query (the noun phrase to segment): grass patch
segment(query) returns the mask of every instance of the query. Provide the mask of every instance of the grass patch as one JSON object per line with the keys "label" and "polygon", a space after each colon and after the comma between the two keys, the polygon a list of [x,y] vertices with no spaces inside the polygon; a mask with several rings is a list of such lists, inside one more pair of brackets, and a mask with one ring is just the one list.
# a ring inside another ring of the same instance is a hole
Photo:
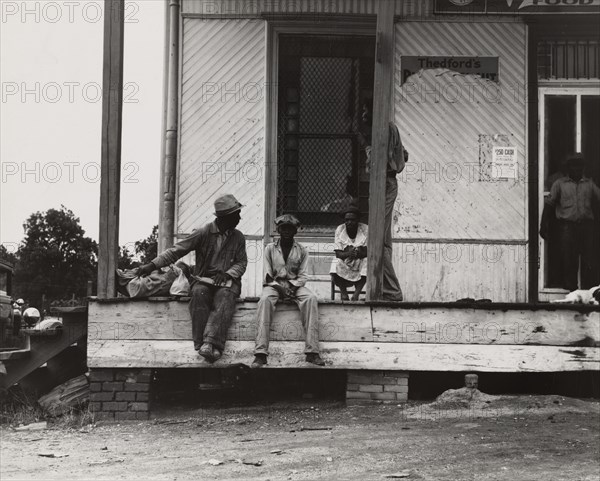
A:
{"label": "grass patch", "polygon": [[89,409],[89,405],[87,401],[77,406],[62,409],[60,412],[50,413],[42,409],[37,402],[36,394],[26,390],[18,385],[15,385],[0,394],[0,426],[10,426],[15,427],[43,421],[47,421],[49,426],[68,429],[79,429],[89,425],[95,424],[95,414]]}

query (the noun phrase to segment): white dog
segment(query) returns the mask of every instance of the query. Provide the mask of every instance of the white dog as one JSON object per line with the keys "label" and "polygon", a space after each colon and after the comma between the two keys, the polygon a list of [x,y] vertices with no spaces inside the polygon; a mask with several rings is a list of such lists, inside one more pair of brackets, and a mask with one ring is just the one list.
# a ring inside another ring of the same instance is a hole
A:
{"label": "white dog", "polygon": [[587,290],[576,290],[571,292],[566,295],[564,299],[556,300],[550,302],[557,303],[587,304],[597,305],[600,304],[600,285]]}

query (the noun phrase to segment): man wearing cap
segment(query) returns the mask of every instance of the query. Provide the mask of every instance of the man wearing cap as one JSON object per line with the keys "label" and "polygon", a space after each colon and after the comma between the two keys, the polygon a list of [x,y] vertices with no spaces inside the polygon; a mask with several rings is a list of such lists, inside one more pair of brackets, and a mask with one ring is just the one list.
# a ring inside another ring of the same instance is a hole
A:
{"label": "man wearing cap", "polygon": [[[402,172],[409,157],[408,152],[403,145],[398,128],[393,122],[389,122],[389,131],[387,155],[386,159],[382,159],[386,164],[385,207],[384,237],[383,258],[382,266],[383,272],[382,299],[392,301],[403,301],[402,291],[393,266],[392,259],[393,248],[392,243],[392,220],[395,202],[398,192],[398,184],[396,175]],[[371,161],[371,138],[372,120],[368,105],[364,103],[362,117],[365,129],[364,133],[359,134],[359,140],[364,147],[367,156],[366,167],[367,173]]]}
{"label": "man wearing cap", "polygon": [[339,225],[335,230],[334,250],[336,257],[332,263],[330,272],[333,281],[340,289],[342,300],[349,300],[348,287],[354,286],[353,301],[357,301],[366,282],[367,268],[367,253],[368,225],[359,222],[360,212],[356,204],[352,203],[344,212],[344,224]]}
{"label": "man wearing cap", "polygon": [[251,367],[258,368],[267,364],[270,324],[278,299],[289,299],[295,301],[300,309],[302,322],[306,334],[305,347],[306,361],[321,366],[325,364],[319,354],[318,338],[319,334],[318,325],[318,302],[314,293],[305,286],[308,279],[308,263],[309,257],[307,249],[293,239],[300,224],[299,220],[292,215],[286,214],[277,218],[275,222],[280,238],[266,246],[264,253],[264,266],[263,291],[258,304],[257,317],[257,335],[255,345],[255,358]]}
{"label": "man wearing cap", "polygon": [[598,284],[598,270],[596,254],[598,240],[595,239],[594,224],[594,208],[600,207],[600,188],[589,178],[584,175],[585,160],[581,154],[572,154],[567,160],[567,175],[561,177],[552,184],[549,197],[545,201],[546,207],[543,212],[540,233],[545,239],[550,213],[547,208],[554,209],[557,221],[558,243],[560,247],[560,260],[562,271],[562,278],[561,287],[571,291],[578,289],[578,281],[579,263],[581,257],[581,289],[588,289]]}
{"label": "man wearing cap", "polygon": [[[220,358],[224,349],[227,334],[235,309],[235,301],[241,291],[241,278],[247,267],[245,236],[235,228],[239,223],[242,206],[233,195],[227,193],[214,201],[216,219],[200,228],[187,237],[157,256],[152,262],[139,268],[138,275],[147,275],[156,269],[170,265],[191,251],[195,251],[196,264],[193,271],[190,293],[191,297],[189,308],[192,320],[192,328],[194,347],[207,361],[214,362]],[[199,282],[196,278],[209,278],[213,281]]]}

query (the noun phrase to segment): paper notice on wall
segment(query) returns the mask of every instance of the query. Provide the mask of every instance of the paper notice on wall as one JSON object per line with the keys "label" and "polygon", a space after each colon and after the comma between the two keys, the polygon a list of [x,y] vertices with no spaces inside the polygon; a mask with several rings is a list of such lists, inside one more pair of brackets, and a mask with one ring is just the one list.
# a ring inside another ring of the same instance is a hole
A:
{"label": "paper notice on wall", "polygon": [[492,162],[490,168],[490,176],[495,179],[517,179],[517,149],[513,146],[494,146],[492,149]]}

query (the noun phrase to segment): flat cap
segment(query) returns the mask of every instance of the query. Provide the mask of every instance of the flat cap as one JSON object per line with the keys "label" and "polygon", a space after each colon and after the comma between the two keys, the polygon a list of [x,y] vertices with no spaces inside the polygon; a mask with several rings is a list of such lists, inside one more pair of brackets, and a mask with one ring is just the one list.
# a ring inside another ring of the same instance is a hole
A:
{"label": "flat cap", "polygon": [[275,219],[275,225],[278,227],[282,225],[291,225],[297,228],[301,225],[300,221],[294,216],[290,214],[285,214],[280,216]]}

